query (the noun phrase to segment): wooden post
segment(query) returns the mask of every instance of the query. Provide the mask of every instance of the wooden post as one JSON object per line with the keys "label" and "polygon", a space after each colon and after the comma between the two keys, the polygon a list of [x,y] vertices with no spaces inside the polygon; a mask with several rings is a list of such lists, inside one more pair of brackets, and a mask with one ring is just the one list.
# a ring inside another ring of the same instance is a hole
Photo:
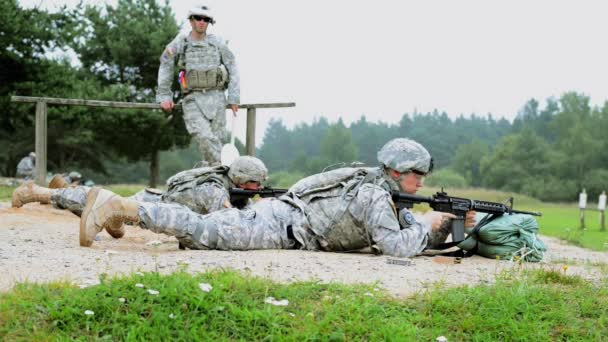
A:
{"label": "wooden post", "polygon": [[584,212],[586,208],[587,200],[587,195],[585,189],[583,189],[581,193],[579,195],[579,199],[580,219],[580,229],[584,229],[585,227]]}
{"label": "wooden post", "polygon": [[247,120],[246,143],[246,151],[247,155],[251,156],[255,156],[255,135],[256,113],[256,108],[247,108]]}
{"label": "wooden post", "polygon": [[36,155],[35,172],[35,183],[42,186],[46,186],[47,160],[47,103],[43,101],[39,101],[36,105],[36,111],[35,120],[36,124],[35,131],[35,151]]}

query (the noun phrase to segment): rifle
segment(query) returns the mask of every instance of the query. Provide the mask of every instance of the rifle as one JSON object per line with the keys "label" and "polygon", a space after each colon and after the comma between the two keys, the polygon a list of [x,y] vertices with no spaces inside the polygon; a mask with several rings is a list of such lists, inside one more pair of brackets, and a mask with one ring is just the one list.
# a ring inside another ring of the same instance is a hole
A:
{"label": "rifle", "polygon": [[263,198],[274,197],[278,197],[284,194],[289,190],[283,189],[264,188],[257,190],[249,190],[238,188],[232,188],[229,190],[230,198],[231,202],[236,202],[249,199],[257,195]]}
{"label": "rifle", "polygon": [[517,210],[513,210],[513,198],[508,198],[509,205],[486,201],[469,199],[449,196],[443,189],[430,197],[407,194],[397,191],[392,191],[392,199],[399,211],[404,208],[412,208],[414,204],[424,203],[428,203],[430,207],[436,211],[451,213],[458,217],[452,220],[451,226],[452,242],[459,242],[465,240],[464,231],[464,225],[466,213],[471,210],[495,215],[499,216],[505,214],[525,214],[537,216],[541,216],[541,212],[533,212]]}

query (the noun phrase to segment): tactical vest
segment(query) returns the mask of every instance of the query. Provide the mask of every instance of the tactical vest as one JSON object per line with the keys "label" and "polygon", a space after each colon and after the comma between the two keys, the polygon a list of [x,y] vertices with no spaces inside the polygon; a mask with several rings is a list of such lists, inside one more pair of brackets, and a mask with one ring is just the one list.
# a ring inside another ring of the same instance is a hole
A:
{"label": "tactical vest", "polygon": [[227,175],[229,168],[225,166],[217,166],[213,167],[202,167],[183,171],[169,178],[167,182],[168,189],[163,196],[163,198],[169,197],[173,194],[196,187],[198,185],[208,182],[215,182],[227,189],[231,187],[231,182]]}
{"label": "tactical vest", "polygon": [[328,251],[352,251],[370,247],[371,243],[367,229],[354,219],[350,213],[364,210],[366,208],[357,208],[354,199],[361,185],[368,183],[379,184],[383,182],[382,171],[377,168],[342,168],[304,178],[290,188],[286,199],[301,208],[307,218],[310,230],[314,233],[321,248]]}
{"label": "tactical vest", "polygon": [[183,93],[187,93],[193,91],[206,91],[216,89],[222,90],[226,88],[228,83],[228,73],[225,67],[221,63],[221,56],[218,44],[220,44],[210,37],[202,41],[193,41],[185,37],[182,43],[182,47],[177,57],[177,66],[180,71],[180,85]]}

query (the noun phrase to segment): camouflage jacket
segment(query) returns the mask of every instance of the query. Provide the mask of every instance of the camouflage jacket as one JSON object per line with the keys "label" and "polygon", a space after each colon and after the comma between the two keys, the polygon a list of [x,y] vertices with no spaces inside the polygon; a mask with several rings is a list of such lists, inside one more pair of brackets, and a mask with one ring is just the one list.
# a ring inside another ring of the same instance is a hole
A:
{"label": "camouflage jacket", "polygon": [[[304,178],[290,188],[288,193],[280,198],[284,201],[290,203],[300,209],[306,218],[306,224],[301,227],[293,227],[294,236],[308,249],[319,249],[329,251],[350,251],[371,247],[385,254],[402,257],[410,257],[420,253],[427,245],[431,225],[416,221],[412,214],[406,209],[397,214],[390,192],[397,185],[386,177],[381,168],[342,168]],[[397,216],[403,216],[400,221]]]}

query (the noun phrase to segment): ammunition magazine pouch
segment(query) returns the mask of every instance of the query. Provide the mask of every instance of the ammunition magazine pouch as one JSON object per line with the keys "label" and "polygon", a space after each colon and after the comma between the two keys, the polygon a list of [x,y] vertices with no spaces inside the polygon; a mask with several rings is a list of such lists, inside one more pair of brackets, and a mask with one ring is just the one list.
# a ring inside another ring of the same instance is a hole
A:
{"label": "ammunition magazine pouch", "polygon": [[186,80],[186,88],[182,87],[182,92],[187,93],[194,91],[225,90],[228,82],[228,74],[226,69],[223,65],[217,68],[205,71],[193,70],[188,71],[185,76]]}

